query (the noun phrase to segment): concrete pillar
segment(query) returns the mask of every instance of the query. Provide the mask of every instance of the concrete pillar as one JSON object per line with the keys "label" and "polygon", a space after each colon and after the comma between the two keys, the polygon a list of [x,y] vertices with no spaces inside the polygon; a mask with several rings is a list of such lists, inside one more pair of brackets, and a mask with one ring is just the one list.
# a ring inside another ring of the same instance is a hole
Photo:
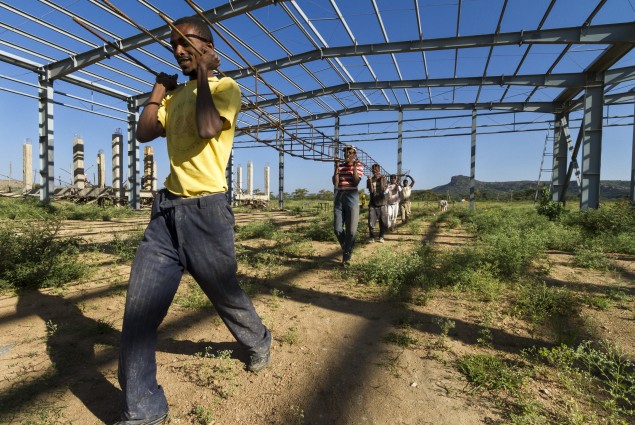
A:
{"label": "concrete pillar", "polygon": [[73,141],[73,184],[76,189],[81,190],[85,188],[85,179],[84,156],[84,141],[82,137],[76,134]]}
{"label": "concrete pillar", "polygon": [[474,210],[475,206],[475,170],[476,148],[476,127],[477,123],[476,116],[476,110],[472,110],[472,119],[471,142],[471,163],[470,176],[469,189],[470,209]]}
{"label": "concrete pillar", "polygon": [[112,187],[117,197],[123,197],[122,155],[123,147],[123,137],[120,129],[116,129],[112,136]]}
{"label": "concrete pillar", "polygon": [[242,193],[242,167],[243,166],[239,165],[237,167],[237,191],[238,193]]}
{"label": "concrete pillar", "polygon": [[580,209],[599,208],[600,186],[600,174],[602,143],[603,99],[603,84],[593,84],[586,88],[584,99],[584,120],[582,148],[582,190],[580,204]]}
{"label": "concrete pillar", "polygon": [[23,146],[23,179],[24,191],[30,191],[33,187],[33,179],[32,156],[32,146],[27,139]]}
{"label": "concrete pillar", "polygon": [[247,192],[249,196],[253,196],[253,163],[252,161],[248,161],[247,168]]}
{"label": "concrete pillar", "polygon": [[270,169],[269,165],[265,165],[264,172],[264,190],[266,197],[267,201],[269,199],[270,193]]}
{"label": "concrete pillar", "polygon": [[144,161],[143,159],[144,168],[142,182],[142,190],[150,191],[152,190],[153,172],[154,167],[153,165],[154,161],[153,152],[153,147],[149,146],[144,146]]}
{"label": "concrete pillar", "polygon": [[101,149],[97,156],[97,164],[98,172],[97,170],[98,182],[98,186],[101,190],[101,188],[105,188],[106,184],[106,160],[105,153]]}

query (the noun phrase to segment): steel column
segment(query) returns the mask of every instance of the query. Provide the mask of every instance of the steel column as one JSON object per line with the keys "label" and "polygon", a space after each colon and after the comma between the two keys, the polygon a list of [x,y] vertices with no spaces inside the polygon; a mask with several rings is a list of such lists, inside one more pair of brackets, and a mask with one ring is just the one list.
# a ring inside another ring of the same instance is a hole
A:
{"label": "steel column", "polygon": [[402,137],[403,123],[403,111],[401,108],[398,113],[398,138],[397,161],[397,173],[398,179],[401,179],[402,171],[402,145],[403,141]]}
{"label": "steel column", "polygon": [[340,157],[340,119],[339,115],[335,115],[334,132],[334,151],[335,149],[334,155],[335,159]]}
{"label": "steel column", "polygon": [[38,108],[39,122],[39,146],[40,168],[40,182],[41,186],[40,193],[40,200],[44,202],[49,202],[54,194],[54,181],[55,177],[54,164],[54,130],[53,107],[53,82],[46,78],[44,75],[40,74],[38,78],[39,80],[39,86],[38,90],[39,96],[39,104]]}
{"label": "steel column", "polygon": [[631,176],[630,193],[630,197],[632,205],[635,206],[635,112],[634,114],[633,131],[632,154]]}
{"label": "steel column", "polygon": [[558,202],[563,202],[565,195],[562,189],[566,185],[565,180],[567,173],[568,147],[567,136],[569,136],[568,121],[568,114],[559,113],[555,115],[553,154],[552,177],[552,200]]}
{"label": "steel column", "polygon": [[476,110],[472,110],[472,120],[471,143],[471,162],[470,179],[469,188],[470,192],[469,196],[470,202],[470,209],[474,210],[475,206],[475,171],[476,149],[476,128],[477,124],[476,115]]}
{"label": "steel column", "polygon": [[228,188],[226,195],[229,205],[233,204],[234,193],[233,184],[234,180],[233,175],[234,164],[233,166],[234,158],[234,151],[232,147],[228,161],[225,172],[226,179],[226,183]]}
{"label": "steel column", "polygon": [[281,131],[278,132],[279,144],[279,186],[278,190],[279,208],[283,209],[284,205],[284,133]]}
{"label": "steel column", "polygon": [[138,108],[134,106],[134,102],[129,100],[128,107],[129,111],[128,118],[128,203],[130,207],[137,210],[140,209],[140,196],[139,161],[139,144],[136,138],[136,128],[138,121]]}
{"label": "steel column", "polygon": [[602,82],[595,82],[586,88],[584,99],[584,117],[582,155],[582,188],[580,204],[580,209],[599,208],[600,180],[600,174],[602,143],[603,99],[603,92],[604,88]]}

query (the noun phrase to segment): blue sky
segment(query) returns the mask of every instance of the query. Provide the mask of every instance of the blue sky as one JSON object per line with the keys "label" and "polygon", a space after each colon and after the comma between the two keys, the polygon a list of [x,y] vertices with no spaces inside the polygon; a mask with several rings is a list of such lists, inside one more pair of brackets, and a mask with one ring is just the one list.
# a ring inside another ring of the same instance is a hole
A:
{"label": "blue sky", "polygon": [[[38,170],[38,122],[37,99],[6,91],[13,90],[37,97],[36,87],[15,83],[14,79],[36,85],[38,80],[32,72],[0,62],[0,143],[0,175],[21,178],[22,144],[29,138],[33,146],[33,165]],[[85,142],[85,166],[89,181],[95,178],[97,152],[105,150],[109,164],[111,133],[120,127],[126,140],[126,124],[123,114],[57,94],[54,99],[122,118],[114,119],[55,105],[55,176],[68,183],[74,135],[81,135]],[[483,181],[537,180],[547,131],[546,124],[535,124],[541,131],[478,135],[476,179]],[[416,189],[427,189],[447,183],[453,175],[470,174],[470,135],[406,139],[403,143],[403,166],[416,180]],[[342,134],[354,133],[359,135],[341,137],[344,141],[349,138],[391,173],[397,170],[397,137],[391,140],[370,141],[381,136],[363,133],[388,132],[393,137],[397,127],[397,111],[341,116]],[[602,162],[602,180],[630,180],[633,118],[610,120],[622,126],[604,128]],[[331,188],[332,164],[285,156],[285,193],[304,187],[312,192]],[[340,9],[359,44],[384,42],[369,0],[338,1]],[[503,0],[464,0],[459,33],[463,36],[494,32]],[[451,37],[455,34],[457,1],[449,0],[421,0],[424,38]],[[411,0],[377,1],[391,42],[417,38]],[[298,2],[331,47],[350,44],[350,39],[334,16],[328,1],[307,0]],[[278,152],[269,148],[235,149],[235,165],[242,165],[244,182],[248,160],[254,163],[254,187],[262,190],[265,164],[271,167],[271,191],[278,193]],[[548,4],[548,0],[510,0],[501,27],[502,32],[535,29]],[[598,3],[590,0],[559,0],[543,28],[554,28],[580,25]],[[260,21],[290,41],[287,47],[296,53],[314,49],[304,38],[280,19],[279,9],[269,7],[253,13]],[[271,41],[262,37],[244,18],[227,21],[228,28],[241,29],[244,41],[269,60],[286,56]],[[98,44],[103,44],[69,21],[57,12],[35,0],[9,0],[8,4],[31,12]],[[127,24],[114,21],[86,2],[58,0],[56,4],[89,16],[124,38],[137,32]],[[488,75],[512,75],[524,50],[520,46],[496,47],[488,68]],[[634,21],[635,16],[634,0],[609,0],[592,23],[597,24]],[[553,72],[579,72],[589,64],[603,46],[574,46]],[[472,77],[482,75],[489,48],[475,48],[459,52],[457,77]],[[544,73],[560,52],[562,46],[535,46],[519,74]],[[454,50],[427,52],[427,62],[431,78],[452,77],[454,65]],[[517,117],[483,114],[477,119],[483,124],[542,121],[552,118],[549,114],[517,113]],[[381,79],[398,79],[398,72],[389,55],[367,57],[374,72]],[[133,1],[114,1],[116,5],[151,28],[163,25],[160,19],[147,17],[148,11]],[[469,111],[428,112],[404,112],[404,131],[422,127],[407,120],[437,116],[469,115]],[[421,78],[421,70],[408,64],[420,61],[421,54],[399,55],[399,69],[404,79]],[[369,81],[372,76],[360,57],[341,59],[356,81]],[[169,171],[164,139],[152,142],[158,162],[159,182],[163,181]],[[0,20],[26,32],[34,31],[34,23],[0,8]],[[328,86],[342,83],[321,61],[306,64]],[[179,2],[153,2],[174,18],[191,13],[190,8]],[[80,52],[91,47],[51,31],[45,35],[51,42],[68,45]],[[80,94],[83,98],[125,109],[124,103],[84,90]],[[453,93],[457,102],[474,101],[477,87],[458,88]],[[480,93],[480,101],[497,101],[504,87],[486,87]],[[289,68],[286,75],[309,90],[316,85],[303,74]],[[5,28],[0,28],[0,39],[28,46],[29,41]],[[605,107],[605,115],[633,115],[633,105]],[[453,90],[445,88],[431,89],[434,101],[451,102]],[[437,120],[438,127],[470,125],[470,117]],[[429,98],[427,89],[408,90],[413,103],[424,103]],[[519,87],[510,89],[506,100],[523,100],[531,89]],[[40,63],[44,60],[0,44],[0,50]],[[540,89],[531,100],[542,101],[553,98],[555,89]],[[61,93],[75,93],[71,84],[57,81],[54,88]],[[635,66],[635,55],[632,51],[615,66]],[[51,47],[45,47],[44,53],[57,59],[69,56]],[[388,94],[392,102],[406,102],[404,90]],[[288,82],[275,83],[277,89],[290,93],[298,92]],[[148,46],[149,50],[172,62],[170,54],[156,46]],[[384,103],[383,93],[366,91],[373,103]],[[125,81],[137,91],[149,91],[150,87],[141,82]],[[332,134],[333,118],[316,123]],[[143,61],[159,71],[165,70],[167,65],[151,60]],[[120,65],[113,59],[104,62],[126,71],[128,65]],[[205,7],[221,6],[225,1],[205,2]],[[339,96],[343,103],[355,101],[346,93]],[[216,47],[225,52],[230,50],[218,39]],[[251,64],[260,63],[253,55],[247,55]],[[227,59],[221,69],[234,69]],[[571,114],[571,120],[582,117],[580,112]],[[245,86],[254,88],[254,82],[244,81]],[[549,172],[542,172],[543,180],[550,177]],[[307,107],[314,105],[314,100],[307,100]],[[577,129],[571,129],[574,141]],[[110,182],[110,164],[106,170]],[[360,122],[366,125],[348,126]],[[500,129],[511,130],[509,125]]]}

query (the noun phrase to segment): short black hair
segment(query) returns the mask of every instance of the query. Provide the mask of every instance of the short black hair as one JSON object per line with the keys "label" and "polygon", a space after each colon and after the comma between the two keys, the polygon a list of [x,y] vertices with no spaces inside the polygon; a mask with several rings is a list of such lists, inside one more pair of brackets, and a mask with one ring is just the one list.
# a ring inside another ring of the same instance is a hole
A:
{"label": "short black hair", "polygon": [[212,34],[210,29],[206,22],[201,18],[197,15],[196,15],[179,18],[172,23],[175,26],[182,25],[186,24],[191,25],[196,28],[196,30],[201,37],[207,41],[214,43]]}

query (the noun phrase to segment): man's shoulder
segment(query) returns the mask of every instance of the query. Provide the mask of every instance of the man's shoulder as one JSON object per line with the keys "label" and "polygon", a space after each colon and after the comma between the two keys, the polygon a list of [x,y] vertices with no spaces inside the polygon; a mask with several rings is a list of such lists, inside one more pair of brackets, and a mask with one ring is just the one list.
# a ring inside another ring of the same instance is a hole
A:
{"label": "man's shoulder", "polygon": [[213,77],[208,80],[212,83],[215,83],[223,87],[232,87],[239,88],[238,84],[233,78],[224,76],[222,78],[214,77]]}

